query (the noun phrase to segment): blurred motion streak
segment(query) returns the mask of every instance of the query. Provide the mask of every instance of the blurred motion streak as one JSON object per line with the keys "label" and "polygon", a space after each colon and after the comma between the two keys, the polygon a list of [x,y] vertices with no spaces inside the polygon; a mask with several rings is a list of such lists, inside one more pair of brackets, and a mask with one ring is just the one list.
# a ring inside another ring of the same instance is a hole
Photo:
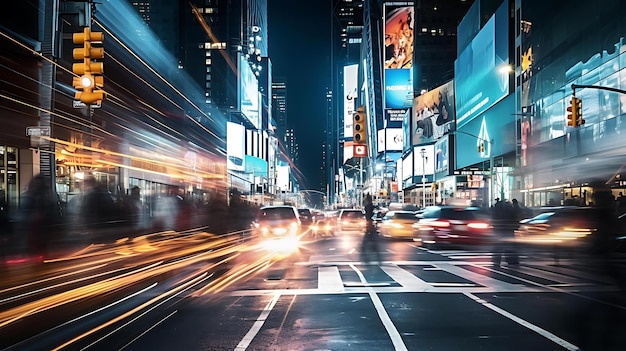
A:
{"label": "blurred motion streak", "polygon": [[[136,313],[149,307],[159,301],[171,296],[175,296],[199,283],[206,278],[206,272],[203,275],[196,277],[189,281],[175,288],[153,298],[135,308],[112,319],[105,323],[82,334],[53,349],[54,350],[60,350],[94,333],[126,318]],[[161,302],[162,303],[168,300],[167,299]],[[161,304],[157,304],[154,308]]]}

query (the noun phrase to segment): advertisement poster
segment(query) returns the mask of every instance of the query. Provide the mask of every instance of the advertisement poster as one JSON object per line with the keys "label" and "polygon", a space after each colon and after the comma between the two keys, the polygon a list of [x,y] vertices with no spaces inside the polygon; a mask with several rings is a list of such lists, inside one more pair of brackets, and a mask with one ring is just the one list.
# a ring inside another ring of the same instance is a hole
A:
{"label": "advertisement poster", "polygon": [[417,97],[414,101],[413,109],[412,134],[412,141],[414,145],[426,143],[430,143],[437,140],[450,131],[455,118],[453,105],[454,97],[454,86],[452,81],[425,93]]}
{"label": "advertisement poster", "polygon": [[411,106],[413,95],[412,68],[412,62],[414,43],[414,10],[411,3],[405,3],[401,6],[390,4],[385,4],[384,51],[385,84],[385,107],[397,109],[407,108]]}

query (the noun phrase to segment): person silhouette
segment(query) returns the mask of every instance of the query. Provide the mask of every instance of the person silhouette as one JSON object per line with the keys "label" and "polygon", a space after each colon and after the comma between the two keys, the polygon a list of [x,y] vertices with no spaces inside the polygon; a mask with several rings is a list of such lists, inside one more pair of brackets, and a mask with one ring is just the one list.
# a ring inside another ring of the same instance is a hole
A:
{"label": "person silhouette", "polygon": [[373,261],[370,259],[372,255],[375,257],[375,262],[381,262],[381,254],[379,248],[378,234],[373,220],[374,210],[373,200],[371,194],[367,194],[364,200],[364,209],[366,222],[361,249],[363,261],[368,262]]}

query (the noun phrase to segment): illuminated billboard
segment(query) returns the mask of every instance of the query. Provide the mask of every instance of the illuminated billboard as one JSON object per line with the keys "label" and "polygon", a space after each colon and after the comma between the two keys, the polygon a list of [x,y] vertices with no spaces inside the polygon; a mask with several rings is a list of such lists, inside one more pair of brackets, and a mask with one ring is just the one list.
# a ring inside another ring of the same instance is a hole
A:
{"label": "illuminated billboard", "polygon": [[403,132],[402,128],[385,128],[377,131],[377,137],[378,145],[377,149],[379,153],[387,151],[402,151],[403,147]]}
{"label": "illuminated billboard", "polygon": [[[455,169],[459,169],[480,163],[489,160],[491,156],[502,155],[515,150],[516,136],[516,131],[515,118],[511,115],[515,105],[515,95],[510,95],[487,111],[478,116],[458,130],[455,134],[456,155],[454,159],[456,164]],[[478,149],[482,141],[484,144],[484,148]]]}
{"label": "illuminated billboard", "polygon": [[450,158],[449,135],[446,135],[438,140],[434,145],[435,159],[435,170],[434,168],[435,173],[441,173],[445,172],[449,173]]}
{"label": "illuminated billboard", "polygon": [[508,55],[508,2],[505,1],[474,38],[469,45],[461,51],[455,63],[455,81],[456,119],[457,129],[488,109],[509,93],[509,80],[511,73],[511,68]]}
{"label": "illuminated billboard", "polygon": [[[430,175],[434,174],[435,168],[435,160],[434,145],[433,144],[429,145],[425,145],[419,146],[414,147],[413,151],[414,163],[414,176]],[[422,150],[424,150],[424,154],[422,158]]]}
{"label": "illuminated billboard", "polygon": [[260,105],[261,95],[259,92],[258,81],[249,64],[245,57],[239,52],[239,66],[240,78],[238,82],[238,100],[240,103],[240,110],[245,117],[250,121],[255,128],[260,129],[261,127],[261,120]]}
{"label": "illuminated billboard", "polygon": [[357,96],[358,67],[359,65],[355,64],[354,65],[344,66],[343,79],[344,113],[343,112],[344,120],[344,138],[351,138],[353,133],[352,126],[352,115],[356,108],[355,104]]}
{"label": "illuminated billboard", "polygon": [[244,126],[231,122],[227,122],[227,137],[226,141],[227,145],[227,170],[244,171],[244,150],[245,130]]}
{"label": "illuminated billboard", "polygon": [[411,129],[410,127],[412,145],[416,145],[426,143],[431,143],[437,140],[452,129],[455,118],[454,105],[454,83],[451,81],[445,84],[423,94],[414,99],[413,106]]}
{"label": "illuminated billboard", "polygon": [[382,55],[385,59],[384,66],[385,108],[401,109],[410,107],[413,99],[412,62],[414,43],[414,11],[412,2],[404,2],[400,3],[388,3],[384,4],[384,11],[385,25],[383,34],[385,43]]}

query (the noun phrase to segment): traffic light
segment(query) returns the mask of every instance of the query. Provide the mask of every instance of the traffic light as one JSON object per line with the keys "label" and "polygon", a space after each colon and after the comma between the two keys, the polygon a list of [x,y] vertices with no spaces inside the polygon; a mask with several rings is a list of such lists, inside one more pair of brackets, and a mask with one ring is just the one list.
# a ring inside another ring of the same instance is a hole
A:
{"label": "traffic light", "polygon": [[95,104],[99,105],[106,96],[106,93],[101,89],[104,85],[103,70],[103,61],[94,61],[104,59],[104,48],[100,47],[94,47],[93,44],[101,44],[103,40],[104,36],[102,32],[91,32],[90,27],[85,27],[83,33],[73,33],[73,43],[82,45],[82,47],[78,47],[73,50],[73,59],[80,61],[73,64],[72,70],[78,77],[73,77],[73,86],[78,90],[75,94],[75,98],[86,104]]}
{"label": "traffic light", "polygon": [[[576,127],[580,125],[579,122],[582,118],[581,113],[582,109],[581,100],[572,95],[570,104],[567,108],[567,126]],[[584,122],[581,123],[584,124]]]}
{"label": "traffic light", "polygon": [[580,98],[572,97],[572,103],[573,109],[572,116],[574,120],[576,128],[577,127],[585,124],[585,120],[583,119],[582,110],[582,101]]}
{"label": "traffic light", "polygon": [[480,141],[478,145],[478,151],[479,153],[483,153],[485,152],[484,141]]}
{"label": "traffic light", "polygon": [[353,137],[354,143],[359,144],[367,144],[366,137],[366,115],[363,109],[359,108],[353,114]]}

